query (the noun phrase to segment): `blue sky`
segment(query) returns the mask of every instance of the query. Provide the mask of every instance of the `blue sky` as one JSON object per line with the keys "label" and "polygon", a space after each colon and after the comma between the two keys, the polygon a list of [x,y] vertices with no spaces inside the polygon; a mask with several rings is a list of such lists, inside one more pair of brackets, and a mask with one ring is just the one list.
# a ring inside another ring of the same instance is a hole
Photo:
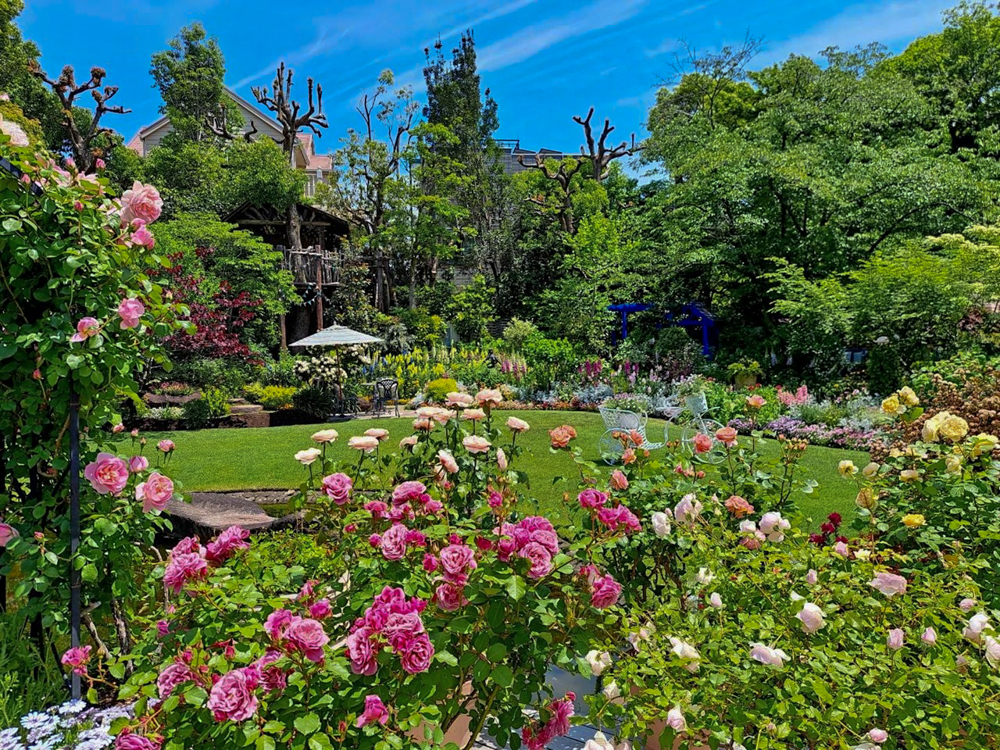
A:
{"label": "blue sky", "polygon": [[346,2],[319,0],[29,0],[19,25],[42,49],[42,64],[51,75],[69,62],[82,72],[97,64],[108,69],[108,82],[121,87],[116,102],[132,109],[133,114],[107,117],[106,123],[128,136],[158,117],[159,98],[148,72],[150,58],[185,24],[198,19],[220,42],[227,61],[227,83],[250,100],[250,86],[270,83],[276,62],[284,59],[304,81],[310,75],[322,84],[330,126],[317,146],[322,153],[335,148],[347,128],[359,124],[354,105],[359,93],[373,84],[380,70],[391,67],[402,81],[422,84],[423,49],[440,36],[449,50],[465,27],[474,27],[483,81],[499,102],[500,138],[520,138],[522,147],[577,150],[583,141],[571,117],[596,106],[595,121],[610,116],[620,138],[643,133],[643,122],[659,83],[669,76],[680,38],[703,51],[739,42],[747,32],[765,37],[765,49],[755,62],[758,66],[785,58],[790,53],[814,54],[830,44],[846,48],[877,40],[898,51],[914,38],[941,28],[941,12],[956,0],[875,0],[854,4],[831,0],[545,0],[394,0]]}

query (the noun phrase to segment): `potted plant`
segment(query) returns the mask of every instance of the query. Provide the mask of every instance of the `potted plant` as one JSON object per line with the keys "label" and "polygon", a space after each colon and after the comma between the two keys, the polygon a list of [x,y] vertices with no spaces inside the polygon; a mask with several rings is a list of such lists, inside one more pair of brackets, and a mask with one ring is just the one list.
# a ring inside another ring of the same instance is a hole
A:
{"label": "potted plant", "polygon": [[707,381],[703,376],[697,375],[693,375],[688,378],[679,381],[676,390],[677,397],[684,400],[686,409],[695,414],[702,414],[708,410],[706,394],[707,385]]}
{"label": "potted plant", "polygon": [[742,359],[731,364],[727,368],[731,375],[735,386],[740,389],[745,389],[757,384],[759,379],[763,372],[760,364],[755,360]]}

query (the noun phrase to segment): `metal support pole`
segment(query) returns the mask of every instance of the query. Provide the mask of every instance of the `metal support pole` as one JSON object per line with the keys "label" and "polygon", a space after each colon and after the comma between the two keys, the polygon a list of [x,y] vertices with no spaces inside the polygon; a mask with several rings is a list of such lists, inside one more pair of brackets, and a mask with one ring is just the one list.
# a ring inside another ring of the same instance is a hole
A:
{"label": "metal support pole", "polygon": [[[71,380],[70,389],[70,532],[71,536],[70,557],[70,569],[71,644],[73,648],[80,646],[81,612],[81,571],[77,568],[75,561],[80,543],[81,530],[80,495],[79,399]],[[71,687],[72,699],[81,699],[81,680],[79,674],[73,673]]]}

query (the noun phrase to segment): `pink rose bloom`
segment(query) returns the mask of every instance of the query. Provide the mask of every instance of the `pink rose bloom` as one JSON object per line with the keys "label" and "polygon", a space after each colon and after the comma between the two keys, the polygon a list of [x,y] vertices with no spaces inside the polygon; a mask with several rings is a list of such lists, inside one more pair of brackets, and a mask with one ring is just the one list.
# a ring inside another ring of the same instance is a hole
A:
{"label": "pink rose bloom", "polygon": [[581,507],[587,509],[594,509],[603,507],[606,505],[608,498],[606,494],[597,490],[592,488],[588,488],[579,493],[578,497],[578,501]]}
{"label": "pink rose bloom", "polygon": [[695,435],[693,442],[695,453],[700,454],[706,453],[712,450],[714,443],[711,437],[701,433]]}
{"label": "pink rose bloom", "polygon": [[139,182],[135,181],[132,188],[125,191],[121,198],[122,210],[121,219],[122,225],[131,225],[134,220],[138,219],[147,224],[155,222],[161,214],[163,202],[156,188],[151,185],[143,185]]}
{"label": "pink rose bloom", "polygon": [[169,478],[155,472],[150,474],[146,481],[137,485],[135,491],[136,499],[143,502],[143,512],[150,512],[154,510],[163,510],[173,495],[174,489],[173,483]]}
{"label": "pink rose bloom", "polygon": [[464,597],[464,592],[462,587],[454,584],[445,582],[438,586],[435,592],[435,601],[441,610],[446,611],[455,611],[468,604],[468,600]]}
{"label": "pink rose bloom", "polygon": [[94,163],[95,168],[99,170],[104,169],[106,165],[103,159],[97,158]]}
{"label": "pink rose bloom", "polygon": [[0,548],[4,548],[15,538],[19,536],[17,530],[11,525],[4,523],[0,523]]}
{"label": "pink rose bloom", "polygon": [[220,533],[215,540],[207,544],[205,555],[207,560],[214,564],[220,564],[226,561],[237,550],[249,547],[250,532],[237,525],[234,525]]}
{"label": "pink rose bloom", "polygon": [[474,454],[487,453],[491,445],[490,442],[481,436],[474,435],[464,438],[463,445],[469,452]]}
{"label": "pink rose bloom", "polygon": [[400,560],[405,556],[406,550],[406,539],[408,530],[406,526],[402,524],[396,524],[386,531],[382,536],[379,545],[383,556],[388,560]]}
{"label": "pink rose bloom", "polygon": [[234,669],[222,676],[212,688],[206,706],[211,710],[216,721],[231,721],[240,722],[248,720],[256,713],[258,702],[252,691],[248,675],[239,669]]}
{"label": "pink rose bloom", "polygon": [[161,451],[165,453],[169,453],[175,450],[176,447],[174,442],[165,438],[157,443],[157,448]]}
{"label": "pink rose bloom", "polygon": [[422,483],[418,481],[406,481],[394,488],[392,495],[392,500],[394,504],[399,505],[409,502],[416,501],[422,501],[422,496],[426,494],[426,486]]}
{"label": "pink rose bloom", "polygon": [[136,230],[131,233],[130,238],[131,245],[153,249],[155,246],[155,238],[151,232],[147,229],[145,225],[140,225]]}
{"label": "pink rose bloom", "polygon": [[185,664],[175,662],[167,666],[160,674],[157,679],[157,684],[159,699],[163,700],[170,696],[176,687],[186,682],[197,682],[197,677],[190,667]]}
{"label": "pink rose bloom", "polygon": [[750,655],[753,659],[763,664],[779,668],[783,667],[784,661],[790,658],[783,650],[770,648],[760,643],[753,643]]}
{"label": "pink rose bloom", "polygon": [[960,609],[964,612],[968,612],[976,606],[977,602],[975,599],[969,598],[964,598],[959,604]]}
{"label": "pink rose bloom", "polygon": [[503,397],[500,391],[496,389],[483,389],[475,397],[476,402],[480,405],[489,407],[498,406],[502,403]]}
{"label": "pink rose bloom", "polygon": [[622,591],[622,586],[614,580],[611,575],[605,575],[602,577],[598,577],[594,582],[592,588],[591,603],[595,608],[602,609],[608,608],[616,604]]}
{"label": "pink rose bloom", "polygon": [[399,445],[400,449],[408,448],[411,449],[417,444],[418,440],[417,436],[411,435],[401,439]]}
{"label": "pink rose bloom", "polygon": [[790,522],[782,517],[780,513],[775,511],[771,511],[762,515],[759,524],[759,530],[766,535],[768,541],[773,542],[780,542],[784,540],[784,536],[783,532],[790,528]]}
{"label": "pink rose bloom", "polygon": [[552,571],[552,556],[548,549],[538,542],[530,542],[522,547],[517,554],[521,557],[529,560],[530,564],[528,576],[533,579],[539,579],[544,577]]}
{"label": "pink rose bloom", "polygon": [[193,553],[199,555],[205,555],[205,550],[196,536],[183,538],[170,552],[171,557],[175,557],[179,555]]}
{"label": "pink rose bloom", "polygon": [[570,730],[570,720],[574,713],[573,701],[575,700],[575,694],[569,692],[565,700],[554,701],[549,705],[549,709],[551,716],[546,726],[549,735],[553,737],[566,736]]}
{"label": "pink rose bloom", "polygon": [[437,457],[440,464],[446,472],[453,474],[458,471],[458,465],[453,455],[448,451],[443,449],[438,452]]}
{"label": "pink rose bloom", "polygon": [[933,627],[929,627],[922,633],[921,638],[922,642],[927,645],[932,646],[936,644],[937,637],[936,632]]}
{"label": "pink rose bloom", "polygon": [[351,669],[356,674],[371,676],[375,674],[378,668],[378,664],[376,660],[376,653],[370,637],[374,632],[371,628],[362,627],[349,635],[346,641],[347,655],[351,662]]}
{"label": "pink rose bloom", "polygon": [[353,487],[353,480],[347,475],[340,472],[324,477],[322,481],[322,490],[327,496],[331,498],[336,505],[340,506],[348,504]]}
{"label": "pink rose bloom", "polygon": [[187,553],[173,556],[164,573],[164,585],[174,593],[178,594],[189,580],[207,576],[208,563],[202,556],[194,553]]}
{"label": "pink rose bloom", "polygon": [[82,676],[87,675],[87,664],[91,656],[92,646],[86,646],[70,648],[62,655],[61,662],[63,665],[72,667],[73,673]]}
{"label": "pink rose bloom", "polygon": [[129,468],[132,473],[138,473],[144,471],[149,467],[149,463],[148,459],[140,455],[130,457],[129,462]]}
{"label": "pink rose bloom", "polygon": [[126,727],[115,739],[115,745],[116,750],[160,750],[161,744],[143,736],[132,733],[130,729]]}
{"label": "pink rose bloom", "polygon": [[156,624],[157,632],[157,636],[162,639],[168,635],[170,631],[170,623],[166,620],[159,620]]}
{"label": "pink rose bloom", "polygon": [[71,342],[82,342],[89,338],[96,336],[100,333],[100,324],[98,320],[92,317],[84,317],[77,323],[76,332],[70,339]]}
{"label": "pink rose bloom", "polygon": [[323,647],[329,642],[329,638],[322,626],[318,621],[311,619],[294,619],[285,631],[285,637],[291,645],[300,651],[311,661],[318,663],[323,661],[324,656]]}
{"label": "pink rose bloom", "polygon": [[613,489],[620,491],[626,490],[628,488],[629,484],[628,480],[624,473],[617,469],[612,472],[610,478],[610,484]]}
{"label": "pink rose bloom", "polygon": [[848,558],[850,554],[848,546],[845,542],[839,541],[834,545],[833,552],[839,556],[844,558]]}
{"label": "pink rose bloom", "polygon": [[356,727],[361,728],[369,724],[377,723],[384,726],[390,717],[388,711],[380,697],[375,695],[368,695],[365,699],[365,707],[363,712],[358,718],[356,722]]}
{"label": "pink rose bloom", "polygon": [[394,612],[388,616],[382,628],[382,632],[392,648],[398,651],[405,651],[409,646],[411,640],[425,631],[420,615],[416,612]]}
{"label": "pink rose bloom", "polygon": [[890,630],[887,640],[887,646],[893,650],[897,650],[903,647],[905,639],[904,631],[900,628],[897,628]]}
{"label": "pink rose bloom", "polygon": [[381,442],[388,438],[389,434],[389,430],[382,428],[370,428],[365,431],[364,435],[368,437],[373,437],[380,442]]}
{"label": "pink rose bloom", "polygon": [[445,578],[454,581],[460,576],[465,576],[468,570],[476,568],[475,553],[469,546],[453,544],[444,548],[440,554],[440,561],[444,572]]}
{"label": "pink rose bloom", "polygon": [[869,584],[889,599],[899,594],[904,594],[907,589],[907,581],[905,577],[890,573],[884,572],[879,572]]}
{"label": "pink rose bloom", "polygon": [[319,600],[310,606],[309,611],[311,616],[317,620],[322,620],[332,616],[332,608],[328,599],[324,598]]}
{"label": "pink rose bloom", "polygon": [[738,435],[737,431],[732,427],[727,426],[718,430],[715,435],[716,439],[721,442],[730,447],[736,443]]}
{"label": "pink rose bloom", "polygon": [[668,711],[666,722],[668,726],[678,732],[684,732],[687,728],[687,724],[683,714],[679,706],[676,706]]}
{"label": "pink rose bloom", "polygon": [[674,508],[673,513],[674,520],[678,523],[690,525],[694,524],[704,507],[693,492],[683,496]]}
{"label": "pink rose bloom", "polygon": [[472,406],[475,400],[471,395],[458,392],[449,392],[446,396],[445,405],[452,408],[464,408]]}
{"label": "pink rose bloom", "polygon": [[807,574],[806,581],[808,585],[815,585],[818,580],[818,574],[816,570],[810,569]]}
{"label": "pink rose bloom", "polygon": [[431,419],[424,417],[420,417],[412,421],[412,425],[415,430],[422,431],[429,431],[433,429],[434,424]]}
{"label": "pink rose bloom", "polygon": [[795,617],[800,620],[802,629],[807,634],[811,634],[817,632],[825,626],[824,614],[821,608],[815,604],[807,601],[803,606],[802,610]]}
{"label": "pink rose bloom", "polygon": [[476,422],[484,420],[486,417],[486,413],[481,409],[475,408],[465,409],[462,415],[464,419]]}
{"label": "pink rose bloom", "polygon": [[418,674],[428,670],[434,654],[434,648],[427,634],[422,634],[410,641],[406,651],[400,655],[401,666],[408,674]]}
{"label": "pink rose bloom", "polygon": [[885,743],[888,739],[888,734],[884,729],[874,728],[867,733],[866,738],[869,741],[876,744],[880,744]]}
{"label": "pink rose bloom", "polygon": [[597,519],[608,527],[612,532],[616,532],[620,530],[626,533],[637,532],[641,530],[641,526],[638,519],[630,509],[623,505],[613,508],[603,508],[598,511],[597,515]]}
{"label": "pink rose bloom", "polygon": [[145,313],[145,308],[140,300],[133,298],[122,299],[117,311],[121,319],[120,329],[131,329],[137,327],[140,323],[141,316]]}
{"label": "pink rose bloom", "polygon": [[519,433],[529,431],[529,424],[521,419],[514,417],[509,417],[505,424],[512,432]]}
{"label": "pink rose bloom", "polygon": [[373,452],[378,446],[380,441],[377,438],[368,435],[356,436],[349,438],[347,447],[367,453]]}
{"label": "pink rose bloom", "polygon": [[124,488],[128,481],[129,471],[127,463],[122,459],[107,453],[100,453],[95,461],[85,466],[84,475],[99,494],[109,494],[118,495]]}
{"label": "pink rose bloom", "polygon": [[116,434],[120,433],[124,431],[124,425],[121,423],[117,423],[119,424],[114,425],[112,429],[112,434]]}

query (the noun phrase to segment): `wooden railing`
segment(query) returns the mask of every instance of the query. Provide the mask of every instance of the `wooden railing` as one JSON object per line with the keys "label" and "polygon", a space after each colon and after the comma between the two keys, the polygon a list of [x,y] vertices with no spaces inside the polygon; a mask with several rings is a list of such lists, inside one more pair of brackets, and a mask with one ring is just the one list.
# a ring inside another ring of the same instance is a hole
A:
{"label": "wooden railing", "polygon": [[324,286],[339,284],[339,266],[338,259],[334,253],[324,250],[317,250],[311,247],[299,252],[291,251],[282,246],[277,246],[282,253],[282,268],[291,272],[295,283],[301,285],[318,283]]}

